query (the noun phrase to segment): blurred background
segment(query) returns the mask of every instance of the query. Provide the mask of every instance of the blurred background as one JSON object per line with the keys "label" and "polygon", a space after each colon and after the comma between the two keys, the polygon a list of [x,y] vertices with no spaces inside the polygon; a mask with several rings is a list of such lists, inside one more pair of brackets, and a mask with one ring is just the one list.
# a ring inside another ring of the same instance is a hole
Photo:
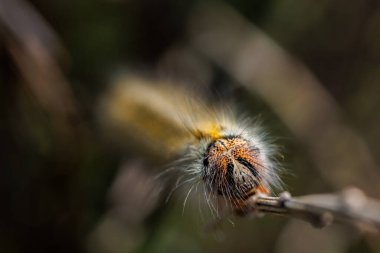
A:
{"label": "blurred background", "polygon": [[173,159],[184,134],[172,112],[181,109],[178,102],[189,96],[188,90],[210,104],[233,104],[238,112],[250,117],[259,117],[282,149],[286,189],[295,195],[337,191],[352,185],[359,187],[372,197],[380,199],[380,171],[378,165],[380,150],[380,99],[380,3],[375,0],[330,1],[290,0],[187,1],[84,0],[78,1],[16,0],[0,0],[0,198],[0,252],[121,252],[380,252],[379,235],[371,235],[350,227],[334,225],[319,231],[304,222],[269,216],[258,219],[236,218],[233,225],[228,222],[216,231],[204,231],[209,218],[203,218],[198,206],[199,196],[192,195],[182,212],[186,189],[178,188],[166,204],[165,199],[176,182],[156,177]]}

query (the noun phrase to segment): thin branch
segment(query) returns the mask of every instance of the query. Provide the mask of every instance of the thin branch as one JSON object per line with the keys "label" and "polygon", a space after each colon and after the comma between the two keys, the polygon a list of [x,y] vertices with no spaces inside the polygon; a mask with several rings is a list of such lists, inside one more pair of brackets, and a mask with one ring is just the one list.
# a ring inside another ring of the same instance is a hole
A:
{"label": "thin branch", "polygon": [[310,222],[313,226],[321,228],[330,224],[334,221],[355,226],[361,230],[367,232],[380,233],[380,202],[369,198],[360,190],[356,188],[349,188],[339,193],[331,194],[326,194],[310,195],[298,197],[293,197],[287,192],[280,194],[280,197],[256,196],[249,199],[249,205],[252,212],[273,214],[292,218],[301,219]]}

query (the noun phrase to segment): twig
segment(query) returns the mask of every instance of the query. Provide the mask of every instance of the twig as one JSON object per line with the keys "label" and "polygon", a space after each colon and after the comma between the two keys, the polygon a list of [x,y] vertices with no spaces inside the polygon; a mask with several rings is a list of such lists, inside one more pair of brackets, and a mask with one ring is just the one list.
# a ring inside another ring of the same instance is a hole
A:
{"label": "twig", "polygon": [[313,226],[321,228],[330,224],[334,221],[352,225],[363,231],[380,233],[380,202],[366,197],[362,191],[356,188],[348,188],[340,193],[334,194],[326,194],[310,195],[298,197],[292,197],[288,192],[284,192],[278,197],[259,196],[249,199],[251,211],[262,213],[272,214],[300,219],[310,222]]}

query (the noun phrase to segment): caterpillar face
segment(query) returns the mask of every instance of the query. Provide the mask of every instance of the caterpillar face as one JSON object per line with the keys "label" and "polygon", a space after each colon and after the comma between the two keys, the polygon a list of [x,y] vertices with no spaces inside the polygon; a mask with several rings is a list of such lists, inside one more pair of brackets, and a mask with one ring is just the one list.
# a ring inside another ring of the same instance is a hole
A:
{"label": "caterpillar face", "polygon": [[247,119],[238,120],[231,114],[223,113],[222,113],[190,122],[188,128],[193,137],[193,141],[188,145],[184,151],[183,155],[178,161],[179,167],[186,172],[186,177],[182,182],[188,182],[191,186],[189,192],[195,188],[196,191],[199,182],[204,188],[204,197],[210,208],[211,212],[217,212],[219,206],[222,208],[225,204],[229,207],[237,214],[246,214],[251,207],[250,197],[262,194],[267,195],[271,194],[272,189],[281,189],[281,180],[279,176],[279,167],[276,159],[278,155],[278,150],[266,133],[263,131],[258,122],[254,122]]}
{"label": "caterpillar face", "polygon": [[204,174],[203,179],[210,191],[231,199],[243,200],[256,193],[259,191],[267,193],[269,192],[262,186],[262,179],[265,168],[263,166],[263,162],[260,157],[260,150],[249,141],[237,135],[231,135],[229,136],[225,136],[212,141],[207,148],[203,158]]}

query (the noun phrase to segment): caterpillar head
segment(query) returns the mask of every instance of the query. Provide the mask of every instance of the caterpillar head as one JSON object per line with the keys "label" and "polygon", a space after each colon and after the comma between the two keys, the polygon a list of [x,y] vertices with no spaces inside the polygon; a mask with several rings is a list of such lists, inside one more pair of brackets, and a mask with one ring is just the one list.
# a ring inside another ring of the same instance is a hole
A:
{"label": "caterpillar head", "polygon": [[239,136],[226,136],[215,140],[210,143],[207,148],[203,159],[204,173],[203,179],[208,187],[208,190],[222,196],[232,199],[243,200],[252,195],[258,192],[267,193],[269,192],[262,184],[264,173],[263,161],[260,158],[260,150],[248,141]]}

